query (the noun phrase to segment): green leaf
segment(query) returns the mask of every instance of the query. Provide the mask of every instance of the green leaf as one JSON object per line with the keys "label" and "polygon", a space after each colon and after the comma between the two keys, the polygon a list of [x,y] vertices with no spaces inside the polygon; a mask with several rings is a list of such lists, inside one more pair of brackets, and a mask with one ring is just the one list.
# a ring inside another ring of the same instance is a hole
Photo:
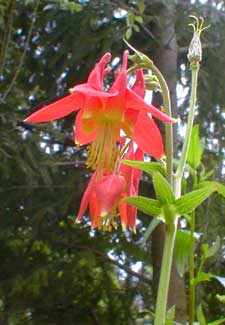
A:
{"label": "green leaf", "polygon": [[153,182],[157,198],[163,204],[173,204],[175,201],[175,197],[171,188],[167,180],[158,172],[154,172],[153,175]]}
{"label": "green leaf", "polygon": [[216,187],[215,186],[211,186],[209,187],[205,187],[194,191],[187,194],[176,200],[175,204],[177,211],[179,214],[183,214],[188,213],[194,210],[205,200],[215,191],[216,191]]}
{"label": "green leaf", "polygon": [[206,255],[206,258],[209,258],[215,255],[218,250],[219,250],[220,246],[221,243],[220,238],[218,235],[215,242],[212,246],[209,247]]}
{"label": "green leaf", "polygon": [[196,285],[201,282],[210,281],[211,281],[211,279],[215,277],[213,274],[204,272],[199,272],[194,280],[195,285]]}
{"label": "green leaf", "polygon": [[207,325],[206,322],[203,312],[202,307],[200,304],[197,308],[197,319],[199,323],[199,325]]}
{"label": "green leaf", "polygon": [[159,201],[152,199],[151,199],[144,197],[141,196],[137,197],[128,197],[122,200],[125,202],[135,206],[136,207],[143,212],[151,216],[159,216],[161,213],[161,206]]}
{"label": "green leaf", "polygon": [[135,20],[135,16],[132,11],[128,11],[127,18],[126,19],[128,27],[132,26],[133,25]]}
{"label": "green leaf", "polygon": [[145,245],[145,244],[151,235],[152,233],[159,224],[160,223],[160,219],[156,218],[153,218],[144,234],[143,241],[143,245]]}
{"label": "green leaf", "polygon": [[203,147],[201,141],[199,137],[199,125],[195,125],[192,130],[191,138],[187,158],[187,162],[194,170],[200,165],[203,151]]}
{"label": "green leaf", "polygon": [[188,266],[189,254],[191,247],[191,237],[190,232],[189,232],[182,230],[178,230],[176,236],[175,244],[175,248],[174,252],[175,260],[178,272],[179,272],[180,276],[183,276],[184,272],[186,271]]}
{"label": "green leaf", "polygon": [[214,325],[225,324],[225,318],[221,319],[219,319],[209,323],[206,324],[208,325]]}
{"label": "green leaf", "polygon": [[132,30],[133,29],[129,28],[126,30],[125,37],[126,39],[130,39],[130,38],[132,35]]}
{"label": "green leaf", "polygon": [[135,16],[135,21],[141,24],[143,24],[143,17],[139,16]]}
{"label": "green leaf", "polygon": [[204,181],[200,183],[199,186],[199,187],[203,188],[202,187],[214,186],[216,187],[216,191],[222,196],[225,198],[225,186],[222,184],[218,182],[214,181]]}
{"label": "green leaf", "polygon": [[142,13],[143,13],[145,9],[145,5],[143,1],[138,1],[137,6],[138,6],[138,10]]}
{"label": "green leaf", "polygon": [[222,303],[225,304],[225,295],[221,295],[217,294],[216,297],[217,300]]}
{"label": "green leaf", "polygon": [[133,24],[133,26],[132,26],[135,32],[140,32],[140,28],[137,24]]}
{"label": "green leaf", "polygon": [[151,175],[152,175],[152,173],[157,171],[164,175],[165,175],[165,167],[161,164],[157,162],[146,162],[140,161],[126,160],[122,160],[122,163],[129,166],[134,167],[141,169],[145,172]]}
{"label": "green leaf", "polygon": [[166,316],[166,325],[172,325],[175,323],[173,322],[175,315],[175,305],[174,305],[167,311]]}

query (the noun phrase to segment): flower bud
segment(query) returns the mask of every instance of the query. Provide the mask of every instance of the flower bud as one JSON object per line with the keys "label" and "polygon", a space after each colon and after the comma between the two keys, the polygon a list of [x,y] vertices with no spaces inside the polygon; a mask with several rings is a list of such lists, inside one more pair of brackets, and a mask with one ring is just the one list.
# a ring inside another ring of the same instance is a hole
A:
{"label": "flower bud", "polygon": [[157,91],[161,91],[160,82],[159,84],[158,78],[154,75],[149,75],[149,74],[144,76],[145,85],[147,90]]}
{"label": "flower bud", "polygon": [[189,46],[188,53],[188,59],[190,63],[191,64],[195,65],[201,62],[202,58],[202,47],[200,39],[201,32],[205,29],[207,29],[210,25],[203,27],[204,23],[204,21],[203,17],[198,17],[200,18],[193,16],[189,16],[196,20],[196,24],[188,24],[193,27],[194,33],[193,37]]}
{"label": "flower bud", "polygon": [[195,31],[193,37],[189,46],[188,53],[188,59],[190,63],[195,63],[193,64],[200,63],[202,59],[202,48],[200,38],[200,33],[197,31]]}

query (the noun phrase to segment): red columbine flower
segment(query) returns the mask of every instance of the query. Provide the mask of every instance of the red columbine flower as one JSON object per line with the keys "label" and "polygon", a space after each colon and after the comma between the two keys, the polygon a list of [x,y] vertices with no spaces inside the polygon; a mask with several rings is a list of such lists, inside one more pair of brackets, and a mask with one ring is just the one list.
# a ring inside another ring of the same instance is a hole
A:
{"label": "red columbine flower", "polygon": [[[122,198],[130,196],[138,196],[139,184],[140,178],[142,174],[142,170],[125,165],[121,165],[119,172],[124,176],[126,183],[125,189],[122,194]],[[126,203],[121,201],[119,205],[119,212],[123,230],[124,230],[128,227],[132,229],[136,233],[136,224],[137,208]],[[143,151],[139,148],[135,149],[132,141],[124,158],[124,159],[133,160],[144,161],[144,155]]]}
{"label": "red columbine flower", "polygon": [[[122,201],[122,199],[128,196],[134,196],[138,195],[139,182],[142,171],[128,166],[122,165],[119,169],[118,173],[114,172],[98,176],[94,173],[91,178],[82,198],[78,214],[77,221],[79,221],[83,216],[87,208],[89,207],[89,212],[92,223],[92,228],[97,228],[106,231],[110,231],[114,228],[117,229],[117,225],[116,218],[120,215],[123,230],[126,230],[127,227],[131,228],[135,233],[136,229],[136,221],[137,209],[134,207]],[[125,159],[136,160],[143,160],[143,151],[138,148],[134,151],[133,141],[131,143],[128,150],[124,157]]]}
{"label": "red columbine flower", "polygon": [[77,221],[81,219],[85,212],[88,206],[93,228],[97,228],[106,231],[111,231],[113,226],[117,230],[117,224],[115,219],[118,215],[118,204],[123,192],[125,188],[125,179],[124,177],[113,172],[111,174],[98,177],[95,172],[92,176],[82,198],[78,214]]}
{"label": "red columbine flower", "polygon": [[163,155],[163,151],[161,137],[160,133],[153,120],[149,117],[147,113],[165,122],[175,122],[173,119],[160,111],[152,105],[148,105],[139,94],[140,88],[143,93],[143,87],[140,75],[140,71],[137,75],[137,81],[133,89],[128,89],[126,68],[127,68],[128,51],[124,51],[122,66],[111,88],[107,92],[103,88],[103,79],[110,69],[105,65],[110,61],[111,54],[107,53],[102,57],[90,74],[87,83],[80,84],[73,86],[71,94],[45,107],[30,115],[25,121],[30,122],[45,122],[55,120],[63,117],[74,111],[79,110],[75,122],[75,143],[81,145],[91,143],[88,150],[88,154],[87,165],[98,171],[106,169],[111,171],[116,158],[116,143],[119,138],[121,129],[138,144],[140,148],[154,157],[159,158]]}

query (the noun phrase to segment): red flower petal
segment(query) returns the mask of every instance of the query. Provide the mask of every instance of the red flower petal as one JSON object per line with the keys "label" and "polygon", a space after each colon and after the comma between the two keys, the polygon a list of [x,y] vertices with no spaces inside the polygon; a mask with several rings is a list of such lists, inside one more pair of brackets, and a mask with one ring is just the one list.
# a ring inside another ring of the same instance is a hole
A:
{"label": "red flower petal", "polygon": [[163,146],[161,135],[159,130],[157,126],[153,120],[148,115],[144,113],[140,113],[138,117],[137,123],[136,123],[132,137],[132,138],[143,151],[151,155],[156,158],[160,158],[164,155]]}
{"label": "red flower petal", "polygon": [[129,53],[126,49],[123,54],[123,60],[121,69],[114,82],[110,90],[109,89],[109,93],[113,93],[118,90],[119,90],[120,94],[123,94],[124,96],[124,93],[127,87],[127,72],[126,74],[127,62]]}
{"label": "red flower petal", "polygon": [[145,86],[143,70],[142,69],[138,69],[137,71],[136,69],[136,79],[134,84],[131,88],[131,90],[137,94],[139,96],[143,98],[144,98],[145,92]]}
{"label": "red flower petal", "polygon": [[102,181],[97,181],[95,187],[97,198],[102,216],[107,215],[119,199],[125,187],[125,180],[123,176],[117,175],[113,173],[113,174],[108,175],[103,177]]}
{"label": "red flower petal", "polygon": [[92,228],[94,228],[98,227],[99,223],[99,220],[100,210],[96,194],[95,190],[94,192],[93,190],[90,196],[89,205],[89,211],[92,224]]}
{"label": "red flower petal", "polygon": [[141,111],[141,110],[147,112],[151,113],[153,116],[160,120],[164,122],[172,123],[176,121],[174,118],[170,117],[152,105],[148,105],[142,98],[134,93],[131,89],[127,89],[126,104],[126,109],[135,109]]}
{"label": "red flower petal", "polygon": [[82,84],[74,86],[73,91],[77,92],[82,93],[87,96],[91,96],[103,98],[108,98],[116,96],[120,93],[118,92],[120,91],[116,90],[112,92],[106,92],[102,90],[96,90],[89,86],[88,83],[83,83],[85,84]]}
{"label": "red flower petal", "polygon": [[83,195],[80,206],[77,218],[77,220],[80,220],[83,216],[88,206],[91,195],[94,188],[96,177],[96,173],[94,173],[90,179],[90,180],[86,189]]}
{"label": "red flower petal", "polygon": [[88,132],[86,132],[83,126],[83,118],[82,120],[83,110],[79,111],[76,117],[75,124],[75,143],[78,145],[84,145],[93,141],[96,135],[95,126],[94,121],[88,121],[93,125],[90,125],[90,129],[92,129],[92,131]]}
{"label": "red flower petal", "polygon": [[107,53],[105,53],[96,65],[90,74],[88,78],[88,84],[91,85],[96,89],[102,90],[103,82],[103,78],[108,71],[109,73],[109,69],[107,68],[105,69],[106,64],[108,63],[111,57],[111,55],[108,51]]}
{"label": "red flower petal", "polygon": [[83,106],[84,102],[84,98],[82,94],[78,93],[74,93],[70,95],[69,95],[42,108],[32,114],[25,119],[25,122],[32,122],[37,123],[42,122],[46,122],[58,119],[63,117],[69,114],[74,111],[79,109]]}

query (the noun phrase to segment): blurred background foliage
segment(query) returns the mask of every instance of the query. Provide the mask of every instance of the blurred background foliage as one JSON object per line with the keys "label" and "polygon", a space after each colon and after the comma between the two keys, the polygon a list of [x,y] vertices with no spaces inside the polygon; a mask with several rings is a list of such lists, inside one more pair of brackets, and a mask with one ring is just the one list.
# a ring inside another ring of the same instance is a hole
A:
{"label": "blurred background foliage", "polygon": [[[174,23],[178,48],[177,71],[177,99],[179,122],[178,153],[187,116],[190,87],[190,73],[186,55],[192,32],[188,26],[190,14],[202,15],[211,26],[203,35],[203,59],[198,90],[198,102],[196,121],[200,126],[200,134],[205,140],[204,164],[214,179],[224,183],[225,165],[225,130],[224,126],[225,108],[224,86],[225,20],[224,2],[219,0],[197,1],[182,0],[169,2],[161,0],[146,1],[56,0],[2,0],[0,6],[0,191],[1,198],[0,217],[0,324],[147,324],[149,315],[147,311],[153,304],[152,288],[151,239],[142,248],[141,241],[151,218],[140,214],[136,234],[119,232],[107,234],[91,230],[88,216],[78,225],[74,223],[80,200],[91,172],[85,168],[85,148],[75,148],[73,140],[73,128],[74,114],[64,119],[51,123],[39,125],[30,125],[22,122],[26,116],[40,107],[68,93],[68,88],[77,83],[85,81],[96,61],[106,51],[112,52],[113,57],[120,58],[125,45],[122,38],[127,37],[131,43],[143,52],[153,53],[155,42],[160,43],[160,39],[155,39],[152,24],[163,25],[160,10],[172,3],[175,10]],[[208,270],[218,275],[225,275],[224,246],[224,223],[225,211],[224,200],[215,194],[197,212],[197,231],[206,242],[212,243],[219,234],[221,238],[221,250],[207,265]],[[201,303],[204,297],[203,307],[209,320],[224,316],[224,307],[215,300],[216,293],[224,294],[224,288],[215,282],[200,287],[198,298]],[[151,189],[151,181],[144,175],[141,186],[143,194],[148,195]],[[113,71],[120,64],[119,58],[113,67]]]}

